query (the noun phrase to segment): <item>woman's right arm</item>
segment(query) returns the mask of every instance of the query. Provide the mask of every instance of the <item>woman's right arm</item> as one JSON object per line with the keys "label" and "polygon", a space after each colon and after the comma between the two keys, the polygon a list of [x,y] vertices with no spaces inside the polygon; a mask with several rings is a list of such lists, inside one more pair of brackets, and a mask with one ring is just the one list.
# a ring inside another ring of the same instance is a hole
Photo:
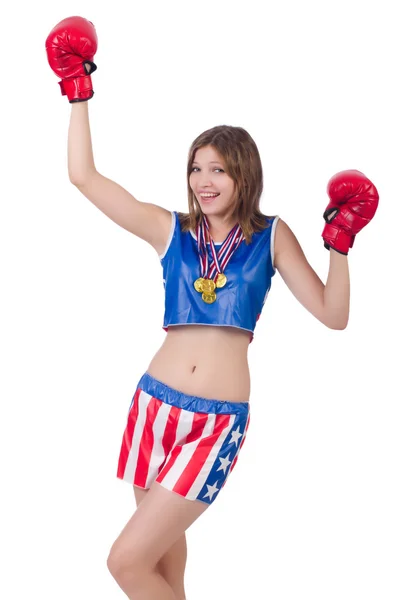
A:
{"label": "woman's right arm", "polygon": [[100,174],[96,169],[94,162],[88,112],[88,101],[71,103],[71,114],[68,137],[68,172],[70,181],[100,210],[116,223],[123,228],[151,244],[159,254],[162,254],[167,242],[171,226],[171,212],[155,204],[140,202],[121,186]]}

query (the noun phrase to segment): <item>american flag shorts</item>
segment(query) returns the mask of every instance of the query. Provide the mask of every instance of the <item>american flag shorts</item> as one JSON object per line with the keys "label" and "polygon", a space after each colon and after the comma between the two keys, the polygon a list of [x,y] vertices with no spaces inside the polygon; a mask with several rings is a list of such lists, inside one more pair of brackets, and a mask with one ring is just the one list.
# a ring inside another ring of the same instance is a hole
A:
{"label": "american flag shorts", "polygon": [[229,402],[188,395],[170,387],[145,372],[139,382],[130,405],[120,451],[117,473],[117,478],[147,490],[154,481],[190,500],[198,500],[210,504],[214,501],[235,466],[240,450],[244,443],[250,419],[250,402]]}

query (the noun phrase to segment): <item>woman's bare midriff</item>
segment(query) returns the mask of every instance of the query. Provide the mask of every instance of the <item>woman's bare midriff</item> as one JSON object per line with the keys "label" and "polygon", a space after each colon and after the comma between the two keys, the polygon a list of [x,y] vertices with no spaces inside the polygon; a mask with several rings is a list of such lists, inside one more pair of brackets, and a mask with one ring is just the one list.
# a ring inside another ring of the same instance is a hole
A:
{"label": "woman's bare midriff", "polygon": [[165,341],[155,355],[147,368],[147,372],[153,377],[169,386],[186,394],[212,399],[233,402],[248,402],[250,395],[250,378],[247,353],[251,336],[250,332],[233,327],[221,326],[189,325],[169,326]]}

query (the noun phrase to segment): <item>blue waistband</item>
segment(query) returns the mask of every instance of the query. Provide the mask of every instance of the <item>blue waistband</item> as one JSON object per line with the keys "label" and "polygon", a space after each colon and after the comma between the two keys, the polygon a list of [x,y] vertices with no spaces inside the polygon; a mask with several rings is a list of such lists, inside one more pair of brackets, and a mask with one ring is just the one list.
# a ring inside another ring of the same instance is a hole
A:
{"label": "blue waistband", "polygon": [[234,414],[247,415],[250,409],[249,402],[234,402],[203,398],[203,397],[189,395],[168,386],[164,383],[152,377],[149,373],[145,372],[139,381],[137,387],[141,389],[150,395],[170,405],[194,412],[222,414]]}

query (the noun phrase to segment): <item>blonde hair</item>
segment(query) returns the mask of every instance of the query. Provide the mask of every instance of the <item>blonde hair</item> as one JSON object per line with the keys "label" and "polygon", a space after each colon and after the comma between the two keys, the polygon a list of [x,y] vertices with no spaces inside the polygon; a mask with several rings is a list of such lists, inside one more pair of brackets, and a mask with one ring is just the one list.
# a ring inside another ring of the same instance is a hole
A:
{"label": "blonde hair", "polygon": [[189,184],[189,179],[196,152],[200,147],[211,146],[220,154],[224,161],[226,173],[232,178],[235,184],[235,193],[231,207],[230,218],[237,221],[242,228],[247,244],[251,243],[253,233],[268,228],[269,224],[266,220],[267,216],[262,213],[259,208],[260,199],[263,189],[263,175],[262,166],[258,149],[254,141],[247,131],[240,127],[224,125],[219,125],[201,133],[193,142],[189,150],[187,168],[188,203],[189,213],[178,212],[182,231],[195,230],[197,225],[202,221],[203,215],[199,204]]}

